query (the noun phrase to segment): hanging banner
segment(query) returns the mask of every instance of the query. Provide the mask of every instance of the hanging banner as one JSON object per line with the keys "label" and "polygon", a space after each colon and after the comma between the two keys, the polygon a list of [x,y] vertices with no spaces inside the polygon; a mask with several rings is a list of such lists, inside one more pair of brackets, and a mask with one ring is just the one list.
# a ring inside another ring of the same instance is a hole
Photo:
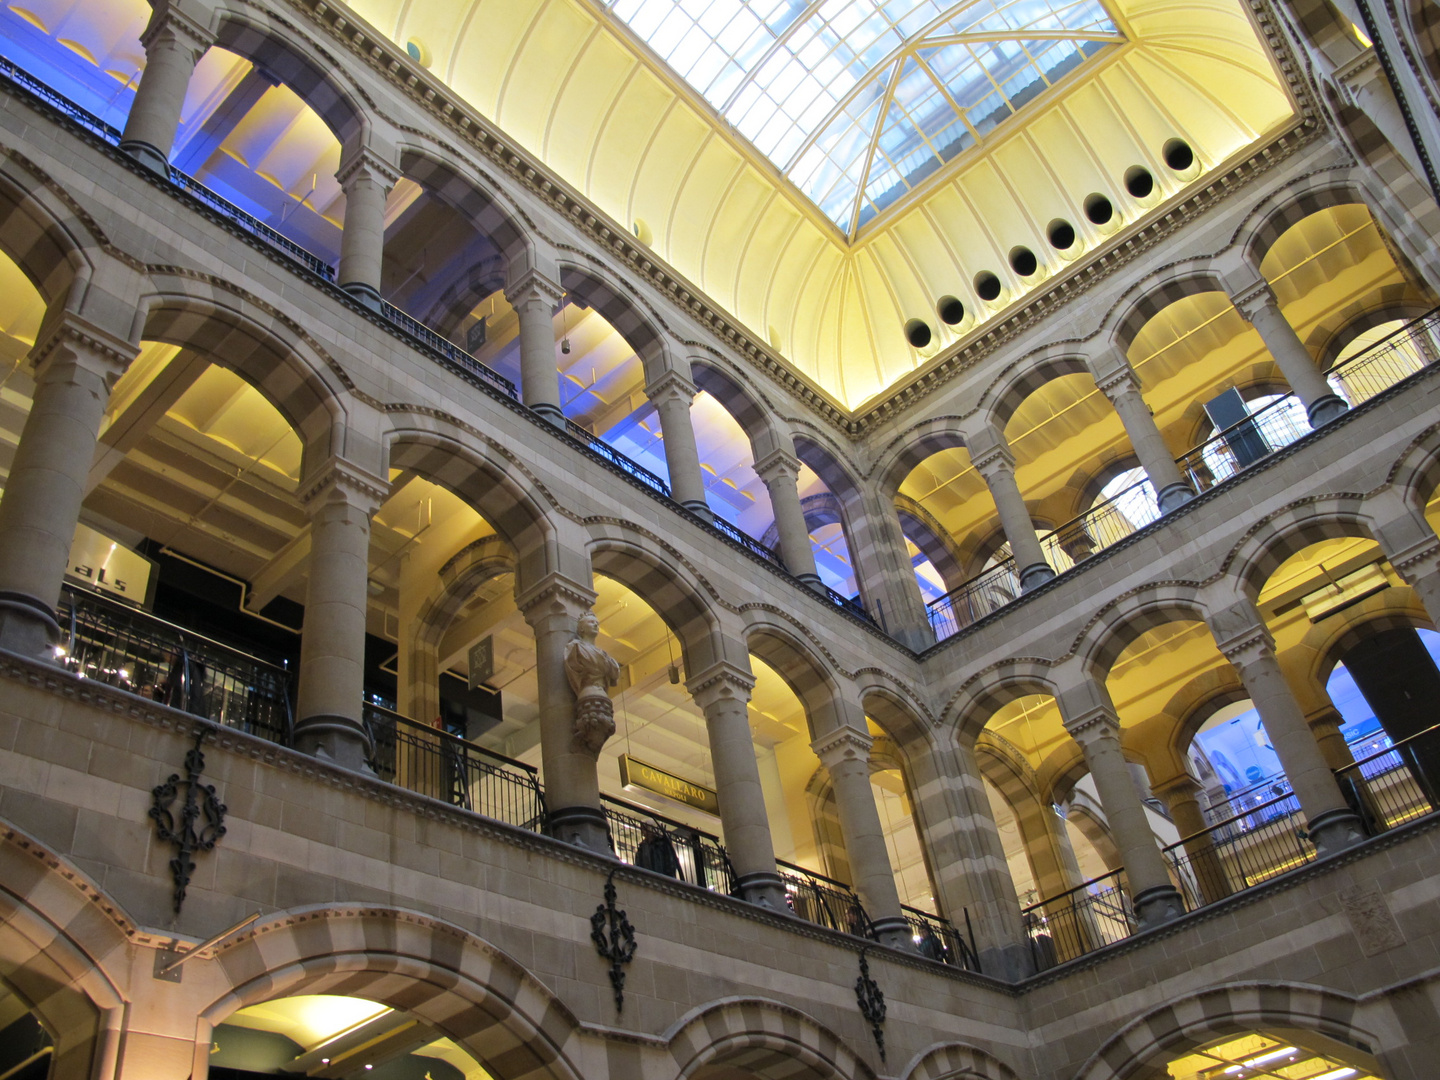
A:
{"label": "hanging banner", "polygon": [[154,565],[150,559],[121,545],[116,541],[82,524],[76,527],[66,575],[87,586],[138,606],[148,606],[152,598]]}
{"label": "hanging banner", "polygon": [[626,753],[619,756],[620,777],[623,785],[631,786],[655,793],[710,814],[718,816],[718,796],[714,790],[683,779],[658,768],[641,762]]}

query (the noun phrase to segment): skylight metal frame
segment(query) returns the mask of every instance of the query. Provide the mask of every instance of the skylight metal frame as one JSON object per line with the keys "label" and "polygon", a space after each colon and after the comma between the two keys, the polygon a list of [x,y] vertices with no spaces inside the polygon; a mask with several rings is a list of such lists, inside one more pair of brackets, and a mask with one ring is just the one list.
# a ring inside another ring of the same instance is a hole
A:
{"label": "skylight metal frame", "polygon": [[[866,224],[923,186],[951,162],[983,142],[991,130],[1095,57],[1100,47],[1125,44],[1128,38],[1103,0],[821,0],[592,0],[609,18],[655,53],[662,65],[764,159],[850,242]],[[943,50],[963,48],[948,78],[933,64]],[[955,96],[954,85],[967,91],[976,84],[983,89],[967,107]],[[1062,57],[1033,45],[1046,42],[1075,43]],[[945,32],[968,16],[975,31]],[[932,16],[907,34],[903,26],[924,14]],[[901,85],[914,82],[924,86],[908,98]],[[995,23],[1018,22],[1019,11],[1027,25],[995,28]],[[886,49],[879,57],[865,55],[879,46]],[[990,58],[974,47],[992,46]],[[1010,56],[995,46],[1013,44]]]}

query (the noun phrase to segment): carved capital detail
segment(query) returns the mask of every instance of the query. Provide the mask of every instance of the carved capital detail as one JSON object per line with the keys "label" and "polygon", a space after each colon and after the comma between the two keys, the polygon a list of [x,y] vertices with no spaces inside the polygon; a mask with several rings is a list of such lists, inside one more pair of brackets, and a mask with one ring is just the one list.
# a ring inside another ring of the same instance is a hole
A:
{"label": "carved capital detail", "polygon": [[67,349],[73,352],[83,365],[96,369],[109,380],[117,378],[126,370],[139,351],[131,342],[100,327],[77,315],[66,313],[44,326],[30,354],[31,363],[37,369],[58,351]]}
{"label": "carved capital detail", "polygon": [[363,509],[367,515],[372,515],[389,495],[390,486],[387,481],[357,466],[338,458],[333,458],[303,481],[297,493],[300,502],[312,511],[329,502],[344,501]]}
{"label": "carved capital detail", "polygon": [[797,457],[783,449],[776,449],[754,463],[754,469],[767,486],[787,476],[792,481],[798,478],[801,463]]}
{"label": "carved capital detail", "polygon": [[748,704],[756,681],[753,674],[723,660],[686,681],[686,687],[695,703],[703,710],[718,702],[731,701]]}
{"label": "carved capital detail", "polygon": [[562,615],[572,620],[576,620],[593,606],[598,594],[591,588],[559,574],[551,574],[516,596],[517,606],[528,623],[533,626],[539,619],[554,615]]}
{"label": "carved capital detail", "polygon": [[672,400],[682,400],[688,409],[698,391],[698,386],[674,370],[664,372],[661,376],[645,387],[645,395],[658,408]]}
{"label": "carved capital detail", "polygon": [[540,300],[548,303],[552,309],[562,303],[566,296],[566,290],[558,283],[551,280],[537,271],[532,270],[524,274],[514,282],[507,285],[504,291],[508,302],[517,309],[522,305],[533,300]]}
{"label": "carved capital detail", "polygon": [[1275,656],[1273,637],[1264,625],[1255,625],[1236,632],[1222,640],[1217,637],[1216,643],[1219,650],[1226,659],[1239,670],[1265,660],[1273,660]]}
{"label": "carved capital detail", "polygon": [[1119,720],[1111,707],[1098,705],[1073,716],[1066,716],[1064,720],[1065,730],[1082,748],[1088,744],[1107,738],[1112,738],[1118,740],[1120,728]]}
{"label": "carved capital detail", "polygon": [[1267,309],[1277,308],[1277,300],[1268,282],[1262,278],[1231,295],[1231,302],[1246,321],[1251,323]]}
{"label": "carved capital detail", "polygon": [[170,5],[164,5],[163,13],[157,11],[141,35],[141,42],[148,55],[157,47],[170,42],[199,54],[204,52],[216,43],[216,35],[207,27],[202,25],[187,14]]}
{"label": "carved capital detail", "polygon": [[336,179],[343,188],[347,188],[351,181],[357,179],[371,179],[388,190],[394,187],[402,175],[400,170],[370,148],[363,147],[342,162],[336,173]]}
{"label": "carved capital detail", "polygon": [[843,726],[811,742],[812,749],[825,767],[829,769],[848,761],[856,761],[868,764],[870,752],[874,740],[869,734],[852,727]]}

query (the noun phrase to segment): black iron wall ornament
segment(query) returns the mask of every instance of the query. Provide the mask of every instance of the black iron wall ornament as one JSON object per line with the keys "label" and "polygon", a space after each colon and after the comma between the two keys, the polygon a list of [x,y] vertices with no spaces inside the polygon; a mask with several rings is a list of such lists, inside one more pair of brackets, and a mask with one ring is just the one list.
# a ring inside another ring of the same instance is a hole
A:
{"label": "black iron wall ornament", "polygon": [[[199,783],[204,767],[204,756],[201,749],[206,733],[202,730],[185,759],[186,778],[182,781],[179,774],[171,774],[165,782],[152,789],[152,806],[148,815],[155,821],[158,839],[176,846],[176,856],[169,862],[175,883],[174,912],[179,914],[195,865],[191,856],[198,852],[211,850],[225,833],[224,818],[227,809],[218,799],[214,786]],[[173,808],[182,785],[186,789],[178,812]]]}
{"label": "black iron wall ornament", "polygon": [[884,1062],[886,1056],[884,1038],[882,1027],[886,1014],[886,1005],[883,993],[870,975],[866,948],[860,951],[860,974],[855,983],[857,1003],[864,1018],[871,1024],[872,1034],[876,1042],[880,1058]]}
{"label": "black iron wall ornament", "polygon": [[615,903],[617,896],[613,881],[615,871],[612,869],[607,877],[604,893],[605,903],[598,905],[591,917],[591,936],[601,957],[610,961],[609,977],[614,991],[617,1014],[622,1010],[625,973],[622,966],[631,962],[637,949],[634,930],[624,910],[617,910]]}

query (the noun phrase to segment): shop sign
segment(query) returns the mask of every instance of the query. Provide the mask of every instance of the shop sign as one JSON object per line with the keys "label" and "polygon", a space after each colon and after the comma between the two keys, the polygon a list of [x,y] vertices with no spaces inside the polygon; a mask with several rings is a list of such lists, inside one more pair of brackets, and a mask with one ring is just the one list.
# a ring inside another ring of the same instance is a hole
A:
{"label": "shop sign", "polygon": [[714,790],[683,779],[658,768],[641,762],[626,753],[619,756],[620,777],[623,785],[631,786],[655,793],[713,815],[718,815],[718,796]]}

